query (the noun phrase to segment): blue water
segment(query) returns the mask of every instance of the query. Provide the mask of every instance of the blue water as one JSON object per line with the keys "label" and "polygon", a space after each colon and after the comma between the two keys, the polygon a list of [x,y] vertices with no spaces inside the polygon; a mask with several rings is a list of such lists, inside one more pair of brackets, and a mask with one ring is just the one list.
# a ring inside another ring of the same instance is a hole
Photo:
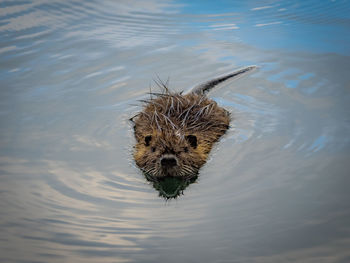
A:
{"label": "blue water", "polygon": [[[276,262],[350,262],[350,195],[349,191],[350,123],[350,74],[350,5],[349,1],[109,1],[4,1],[0,4],[0,262]],[[198,83],[247,65],[259,65],[259,70],[237,80],[227,81],[208,95],[233,114],[232,127],[213,150],[207,163],[200,171],[198,180],[188,186],[178,198],[165,200],[134,164],[132,157],[134,141],[132,127],[127,120],[140,110],[139,100],[146,98],[150,88],[157,90],[154,79],[169,80],[170,89],[177,91],[186,90]]]}

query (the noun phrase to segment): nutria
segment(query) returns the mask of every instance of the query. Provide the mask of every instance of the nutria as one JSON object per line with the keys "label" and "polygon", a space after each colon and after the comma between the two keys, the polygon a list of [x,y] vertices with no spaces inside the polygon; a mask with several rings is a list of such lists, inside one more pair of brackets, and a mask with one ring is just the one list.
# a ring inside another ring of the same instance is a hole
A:
{"label": "nutria", "polygon": [[235,77],[249,71],[253,70],[256,66],[250,66],[220,77],[213,79],[195,87],[187,94],[171,92],[165,83],[159,83],[163,90],[161,93],[150,93],[150,98],[144,101],[143,110],[130,119],[134,124],[134,133],[136,140],[136,144],[134,148],[134,158],[137,165],[149,178],[158,179],[166,177],[173,177],[192,178],[197,176],[199,170],[205,163],[212,147],[229,128],[230,120],[230,115],[228,111],[221,107],[214,101],[206,96],[207,92],[220,83],[230,78]]}

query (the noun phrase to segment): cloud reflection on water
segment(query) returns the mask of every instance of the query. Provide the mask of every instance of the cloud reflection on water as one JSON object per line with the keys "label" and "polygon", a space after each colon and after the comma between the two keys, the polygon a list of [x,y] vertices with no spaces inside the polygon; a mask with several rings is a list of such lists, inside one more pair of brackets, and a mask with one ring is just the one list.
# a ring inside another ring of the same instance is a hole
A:
{"label": "cloud reflection on water", "polygon": [[[141,2],[119,1],[62,1],[6,2],[0,9],[1,56],[0,151],[1,260],[5,262],[66,262],[145,262],[176,261],[202,261],[273,262],[304,261],[345,262],[348,257],[349,199],[348,189],[349,117],[348,36],[348,7],[345,2],[284,2],[190,2],[154,1],[149,0]],[[233,127],[216,147],[208,163],[201,171],[198,181],[187,188],[182,197],[165,203],[134,166],[131,155],[133,142],[132,132],[127,120],[140,108],[132,105],[147,95],[153,77],[170,78],[170,88],[179,91],[243,65],[258,64],[261,69],[248,77],[222,85],[210,95],[233,114]]]}

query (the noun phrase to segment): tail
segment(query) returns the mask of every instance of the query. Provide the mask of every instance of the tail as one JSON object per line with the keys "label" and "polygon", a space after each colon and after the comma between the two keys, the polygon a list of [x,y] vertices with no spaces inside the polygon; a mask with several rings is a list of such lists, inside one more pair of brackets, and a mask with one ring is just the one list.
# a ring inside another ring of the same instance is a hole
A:
{"label": "tail", "polygon": [[190,90],[189,93],[204,94],[208,92],[213,88],[222,82],[223,82],[231,78],[237,78],[241,76],[242,76],[242,74],[250,72],[259,67],[254,65],[242,68],[228,74],[223,75],[219,77],[212,79],[201,84],[197,85]]}

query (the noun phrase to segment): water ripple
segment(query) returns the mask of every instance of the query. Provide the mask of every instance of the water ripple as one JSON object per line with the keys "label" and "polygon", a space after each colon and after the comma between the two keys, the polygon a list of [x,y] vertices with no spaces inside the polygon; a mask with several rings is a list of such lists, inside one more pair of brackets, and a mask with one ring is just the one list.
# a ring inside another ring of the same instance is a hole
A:
{"label": "water ripple", "polygon": [[[40,0],[36,1],[4,1],[0,8],[0,99],[0,228],[0,261],[5,262],[185,262],[288,262],[345,261],[349,256],[345,229],[349,228],[348,158],[350,148],[349,89],[349,6],[347,1],[270,1],[260,2],[218,1],[119,1]],[[232,114],[231,128],[215,146],[197,181],[187,187],[179,198],[167,201],[159,197],[159,192],[144,177],[132,159],[134,140],[132,126],[127,120],[142,108],[136,102],[146,97],[150,89],[157,90],[151,79],[170,77],[170,88],[175,91],[182,91],[205,80],[250,64],[260,65],[259,71],[238,80],[225,82],[208,95]]]}

